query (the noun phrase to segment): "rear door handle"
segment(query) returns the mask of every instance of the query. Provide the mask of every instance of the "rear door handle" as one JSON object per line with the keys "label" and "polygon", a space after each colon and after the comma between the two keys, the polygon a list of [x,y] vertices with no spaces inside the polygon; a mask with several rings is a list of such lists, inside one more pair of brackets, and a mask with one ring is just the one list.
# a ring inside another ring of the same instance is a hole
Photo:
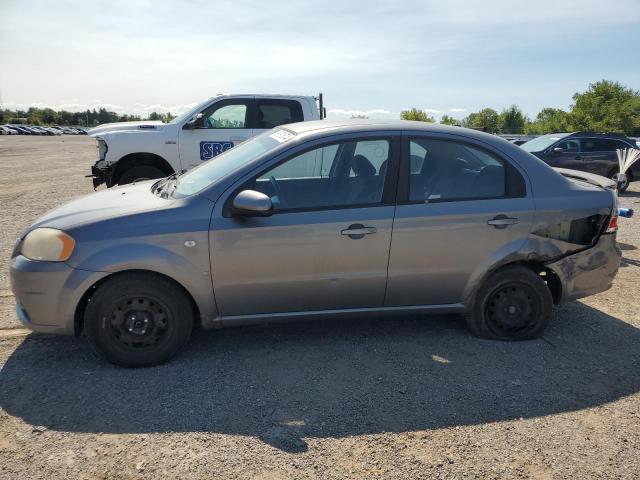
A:
{"label": "rear door handle", "polygon": [[493,226],[497,229],[503,229],[511,225],[518,224],[520,219],[512,217],[508,217],[505,215],[498,215],[492,219],[487,221],[487,224]]}
{"label": "rear door handle", "polygon": [[364,237],[364,235],[373,234],[377,232],[376,227],[371,227],[365,226],[361,224],[352,224],[346,229],[341,230],[340,234],[348,236],[352,239],[359,239]]}

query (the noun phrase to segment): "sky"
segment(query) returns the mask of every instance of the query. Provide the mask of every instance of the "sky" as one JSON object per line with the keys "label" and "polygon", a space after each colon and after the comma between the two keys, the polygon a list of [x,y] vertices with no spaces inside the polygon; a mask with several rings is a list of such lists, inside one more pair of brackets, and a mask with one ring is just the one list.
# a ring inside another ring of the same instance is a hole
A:
{"label": "sky", "polygon": [[77,111],[102,106],[114,111],[145,115],[154,110],[180,113],[199,102],[220,93],[271,93],[313,95],[323,91],[329,116],[365,115],[371,118],[398,118],[400,110],[413,107],[424,109],[438,118],[445,114],[460,118],[487,106],[499,110],[516,103],[532,118],[543,107],[569,108],[572,95],[604,77],[640,90],[640,0],[416,1],[283,0],[278,2],[201,0],[151,1],[0,0],[0,100],[5,108],[44,106]]}

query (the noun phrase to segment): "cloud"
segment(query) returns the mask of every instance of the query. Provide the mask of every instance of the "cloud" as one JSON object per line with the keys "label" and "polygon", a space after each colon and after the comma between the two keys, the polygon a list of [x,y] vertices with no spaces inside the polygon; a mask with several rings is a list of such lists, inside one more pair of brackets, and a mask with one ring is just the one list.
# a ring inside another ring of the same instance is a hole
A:
{"label": "cloud", "polygon": [[460,113],[465,112],[468,110],[465,108],[451,108],[450,107],[449,112]]}

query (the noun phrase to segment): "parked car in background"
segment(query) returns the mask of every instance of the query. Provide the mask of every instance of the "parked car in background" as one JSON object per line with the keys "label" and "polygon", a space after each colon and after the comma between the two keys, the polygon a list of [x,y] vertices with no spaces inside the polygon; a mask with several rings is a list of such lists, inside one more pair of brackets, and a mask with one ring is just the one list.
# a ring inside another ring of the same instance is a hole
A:
{"label": "parked car in background", "polygon": [[18,131],[20,135],[21,134],[24,135],[28,135],[35,134],[24,127],[19,125],[7,125],[11,128]]}
{"label": "parked car in background", "polygon": [[317,97],[320,105],[316,105],[316,98],[307,96],[258,95],[222,95],[206,101],[166,124],[159,121],[127,122],[102,125],[92,129],[89,134],[97,139],[98,159],[91,169],[94,188],[104,183],[108,186],[127,184],[139,180],[160,178],[195,167],[259,133],[280,125],[296,122],[321,119],[322,97]]}
{"label": "parked car in background", "polygon": [[11,282],[20,321],[37,332],[86,335],[96,350],[113,363],[126,366],[154,365],[170,359],[188,340],[194,325],[209,328],[296,319],[404,314],[464,313],[471,332],[483,338],[518,341],[541,336],[549,322],[553,305],[608,290],[619,267],[621,254],[616,242],[617,199],[613,181],[590,173],[553,169],[527,152],[496,136],[471,130],[419,122],[340,124],[323,121],[292,124],[261,134],[182,175],[105,190],[67,203],[37,220],[19,238],[11,259]]}
{"label": "parked car in background", "polygon": [[0,134],[7,135],[18,135],[19,133],[18,131],[8,126],[0,126]]}
{"label": "parked car in background", "polygon": [[43,135],[47,135],[50,136],[54,135],[54,133],[46,128],[45,127],[37,126],[33,126],[29,128],[31,128],[39,132]]}
{"label": "parked car in background", "polygon": [[[593,173],[613,179],[619,171],[616,149],[638,148],[636,142],[622,134],[582,132],[573,133],[556,133],[543,135],[523,144],[521,148],[541,159],[551,166],[584,171]],[[625,191],[631,181],[640,180],[640,163],[635,163],[627,173],[627,180],[619,186],[620,191]]]}

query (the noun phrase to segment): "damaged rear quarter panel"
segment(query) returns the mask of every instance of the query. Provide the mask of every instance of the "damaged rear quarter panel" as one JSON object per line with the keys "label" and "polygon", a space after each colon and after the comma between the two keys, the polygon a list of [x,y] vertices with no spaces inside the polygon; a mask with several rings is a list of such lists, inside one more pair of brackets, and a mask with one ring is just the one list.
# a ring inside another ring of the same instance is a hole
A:
{"label": "damaged rear quarter panel", "polygon": [[560,302],[566,302],[605,291],[610,288],[619,268],[621,259],[621,252],[616,241],[616,234],[602,234],[595,246],[568,256],[547,265],[560,279],[563,287]]}
{"label": "damaged rear quarter panel", "polygon": [[615,234],[601,234],[616,204],[616,198],[613,192],[595,187],[575,185],[568,195],[560,197],[545,197],[536,199],[536,218],[529,240],[529,254],[528,259],[543,264],[555,273],[562,285],[562,292],[559,302],[564,302],[595,294],[609,289],[620,265],[621,252],[617,245]]}

